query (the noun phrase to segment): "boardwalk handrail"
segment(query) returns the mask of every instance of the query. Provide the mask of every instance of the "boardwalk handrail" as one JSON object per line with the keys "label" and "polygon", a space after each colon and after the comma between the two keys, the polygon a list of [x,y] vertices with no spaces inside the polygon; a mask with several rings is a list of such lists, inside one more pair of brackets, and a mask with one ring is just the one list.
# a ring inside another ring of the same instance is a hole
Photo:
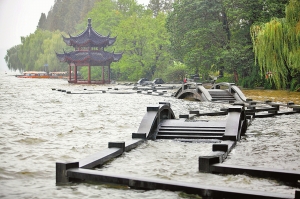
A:
{"label": "boardwalk handrail", "polygon": [[207,91],[202,84],[198,84],[198,86],[196,90],[197,93],[201,94],[202,99],[205,101],[211,101],[212,99],[212,98],[208,91]]}
{"label": "boardwalk handrail", "polygon": [[171,108],[171,107],[170,103],[162,102],[160,102],[159,105],[152,105],[147,107],[147,112],[143,118],[138,129],[137,133],[142,134],[146,134],[146,138],[149,139],[154,139],[158,127],[161,121],[165,119],[175,119],[175,116]]}
{"label": "boardwalk handrail", "polygon": [[239,97],[240,101],[242,101],[246,102],[247,100],[247,99],[241,90],[236,86],[235,85],[231,85],[230,90],[230,91],[237,100]]}
{"label": "boardwalk handrail", "polygon": [[233,106],[228,108],[228,115],[226,123],[225,133],[223,137],[224,141],[225,140],[239,141],[240,140],[242,124],[244,118],[243,118],[242,114],[244,114],[244,111],[242,106]]}

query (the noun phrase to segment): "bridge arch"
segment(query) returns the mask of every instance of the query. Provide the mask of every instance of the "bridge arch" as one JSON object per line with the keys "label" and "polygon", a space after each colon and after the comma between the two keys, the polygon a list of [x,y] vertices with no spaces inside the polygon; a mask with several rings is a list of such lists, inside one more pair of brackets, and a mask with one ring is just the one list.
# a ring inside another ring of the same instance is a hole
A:
{"label": "bridge arch", "polygon": [[161,122],[166,119],[175,119],[175,115],[172,110],[171,107],[170,103],[164,102],[160,102],[159,105],[152,105],[147,107],[147,112],[144,116],[141,122],[137,132],[139,134],[145,134],[146,139],[155,139],[158,127]]}
{"label": "bridge arch", "polygon": [[227,102],[242,101],[246,103],[247,99],[241,90],[233,83],[222,82],[220,83],[214,84],[210,89],[206,89],[202,84],[203,83],[187,83],[182,85],[177,91],[174,95],[177,99],[194,98],[195,100],[204,101],[229,101]]}

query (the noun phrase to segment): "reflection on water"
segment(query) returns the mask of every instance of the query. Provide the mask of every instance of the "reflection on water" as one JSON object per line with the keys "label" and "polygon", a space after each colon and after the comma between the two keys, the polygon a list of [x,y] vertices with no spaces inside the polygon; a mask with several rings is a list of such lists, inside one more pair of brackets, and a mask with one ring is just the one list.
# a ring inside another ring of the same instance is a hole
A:
{"label": "reflection on water", "polygon": [[[171,97],[157,96],[138,94],[117,94],[103,93],[86,95],[82,94],[73,95],[51,90],[51,88],[59,88],[73,91],[94,90],[107,90],[108,86],[90,85],[70,85],[64,80],[34,79],[23,79],[8,75],[0,74],[0,153],[1,157],[0,168],[0,198],[80,198],[179,198],[187,196],[179,192],[132,190],[125,187],[96,184],[71,184],[67,186],[55,186],[55,162],[62,161],[76,161],[106,148],[109,141],[125,141],[131,139],[131,134],[136,131],[146,111],[146,106],[163,102],[170,102],[177,119],[179,114],[187,114],[189,110],[200,110],[200,112],[216,111],[229,105],[226,104],[190,101],[175,99]],[[152,177],[212,185],[250,189],[281,193],[294,194],[295,188],[284,185],[274,180],[255,178],[243,175],[218,175],[198,173],[198,156],[211,152],[211,143],[195,143],[191,144],[164,140],[162,141],[150,141],[114,160],[100,169],[110,172]],[[237,145],[226,161],[231,164],[300,170],[299,158],[300,154],[300,120],[299,115],[290,115],[255,120],[249,128],[246,135]],[[283,94],[278,97],[270,100],[283,102],[292,101],[298,104],[299,96],[288,100]],[[255,91],[246,90],[244,96],[257,100],[261,100],[261,94],[255,95]],[[121,90],[129,87],[117,85],[110,85],[110,87],[117,87]]]}

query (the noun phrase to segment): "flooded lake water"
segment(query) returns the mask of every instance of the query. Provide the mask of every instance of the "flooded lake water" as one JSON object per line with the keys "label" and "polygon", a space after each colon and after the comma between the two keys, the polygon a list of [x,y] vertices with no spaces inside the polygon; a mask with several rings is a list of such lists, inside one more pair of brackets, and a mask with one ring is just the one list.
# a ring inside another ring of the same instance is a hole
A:
{"label": "flooded lake water", "polygon": [[[164,96],[158,96],[138,94],[131,90],[133,86],[113,85],[76,85],[68,84],[66,80],[44,79],[24,79],[1,73],[0,78],[0,151],[1,156],[0,169],[0,198],[118,198],[147,198],[151,199],[170,198],[183,198],[184,194],[177,192],[173,192],[158,190],[153,191],[135,190],[122,186],[116,186],[101,184],[71,184],[67,186],[55,186],[55,162],[77,161],[106,148],[110,141],[130,141],[132,133],[136,132],[148,106],[162,102],[170,102],[177,119],[180,114],[188,114],[189,110],[197,109],[201,112],[217,111],[221,108],[228,107],[228,104],[213,103],[181,100],[170,97],[170,91]],[[210,185],[257,190],[294,195],[296,188],[281,183],[275,180],[256,178],[245,175],[217,175],[198,172],[198,156],[211,153],[211,143],[185,143],[168,140],[158,140],[147,142],[100,168],[101,170],[115,173],[175,180]],[[225,162],[229,164],[254,166],[292,170],[300,170],[300,114],[278,116],[271,118],[258,118],[253,121],[246,134],[231,153]],[[300,104],[300,93],[291,93],[282,92],[273,96],[271,91],[264,92],[245,90],[246,97],[262,101],[266,99],[285,103],[291,101]],[[54,88],[80,93],[93,90],[94,94],[68,94],[51,89]],[[133,94],[118,94],[108,92],[109,88],[129,91]],[[107,90],[106,94],[98,91],[100,90]]]}

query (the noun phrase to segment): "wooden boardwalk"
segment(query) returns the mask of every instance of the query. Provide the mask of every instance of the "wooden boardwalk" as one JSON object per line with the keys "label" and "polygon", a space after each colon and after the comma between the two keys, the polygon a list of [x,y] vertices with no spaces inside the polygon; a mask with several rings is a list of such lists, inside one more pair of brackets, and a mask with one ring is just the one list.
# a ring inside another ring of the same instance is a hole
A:
{"label": "wooden boardwalk", "polygon": [[121,142],[108,142],[108,148],[76,162],[65,163],[61,162],[56,162],[56,183],[60,184],[79,181],[86,182],[113,183],[128,186],[132,188],[150,190],[159,189],[175,191],[182,191],[191,194],[197,194],[203,197],[218,198],[287,198],[300,199],[300,192],[296,190],[295,195],[290,195],[240,189],[234,188],[210,186],[198,184],[151,178],[137,177],[126,175],[113,174],[92,169],[102,165],[137,147],[148,140],[165,139],[175,139],[179,141],[192,142],[208,142],[212,143],[212,152],[204,156],[200,156],[198,162],[199,172],[224,173],[238,174],[246,173],[250,175],[278,179],[290,182],[297,183],[300,179],[299,171],[289,171],[269,169],[264,168],[242,167],[235,165],[226,165],[222,164],[230,152],[245,133],[248,125],[254,117],[247,116],[247,110],[244,103],[236,103],[227,109],[219,112],[227,115],[225,120],[205,120],[191,121],[190,117],[201,114],[196,111],[185,115],[181,115],[176,119],[169,103],[164,102],[157,105],[148,106],[147,111],[141,122],[137,132],[132,134],[132,140]]}

